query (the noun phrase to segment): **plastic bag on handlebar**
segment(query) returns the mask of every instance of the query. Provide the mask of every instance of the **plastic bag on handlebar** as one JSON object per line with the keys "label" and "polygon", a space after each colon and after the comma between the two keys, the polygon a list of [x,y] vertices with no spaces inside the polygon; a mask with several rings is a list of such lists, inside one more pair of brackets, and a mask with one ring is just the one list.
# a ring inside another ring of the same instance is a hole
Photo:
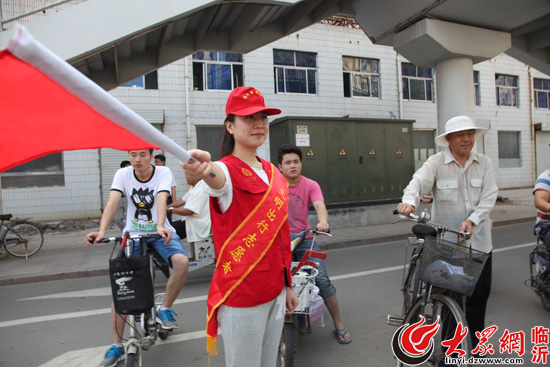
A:
{"label": "plastic bag on handlebar", "polygon": [[154,294],[153,281],[151,271],[151,261],[149,255],[144,256],[120,257],[110,259],[109,264],[109,271],[114,305],[116,313],[123,314],[140,314],[154,307]]}

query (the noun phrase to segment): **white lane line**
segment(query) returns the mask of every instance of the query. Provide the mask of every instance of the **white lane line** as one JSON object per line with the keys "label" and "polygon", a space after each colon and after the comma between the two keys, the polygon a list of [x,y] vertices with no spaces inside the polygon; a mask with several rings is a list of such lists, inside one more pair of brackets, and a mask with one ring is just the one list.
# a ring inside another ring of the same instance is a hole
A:
{"label": "white lane line", "polygon": [[[6,327],[17,326],[25,324],[36,323],[36,322],[55,321],[65,319],[84,317],[90,316],[94,316],[102,314],[107,314],[111,312],[111,308],[105,308],[99,309],[86,311],[74,312],[62,314],[51,315],[27,318],[23,319],[0,322],[0,328]],[[207,297],[205,294],[204,296],[200,296],[182,299],[177,299],[173,304],[180,304],[196,302],[202,301],[206,301]]]}
{"label": "white lane line", "polygon": [[340,275],[336,276],[331,276],[330,279],[333,280],[346,279],[355,277],[366,276],[374,274],[384,273],[386,272],[398,270],[403,270],[403,265],[398,265],[400,266],[386,267],[388,268],[375,269],[367,271],[353,273]]}
{"label": "white lane line", "polygon": [[[103,358],[105,352],[111,345],[106,346],[81,349],[67,352],[39,366],[40,367],[56,367],[60,366],[69,367],[97,367]],[[169,338],[163,341],[159,339],[157,341],[157,345],[175,343],[202,338],[206,338],[206,330],[198,331],[180,334],[170,335]]]}
{"label": "white lane line", "polygon": [[101,287],[103,288],[98,288],[78,291],[66,292],[47,295],[20,299],[18,301],[38,300],[45,299],[71,298],[89,297],[102,296],[108,296],[112,295],[111,287]]}
{"label": "white lane line", "polygon": [[[356,277],[365,276],[393,271],[398,270],[403,270],[403,265],[399,265],[401,266],[396,266],[371,270],[367,271],[353,273],[336,276],[330,276],[331,280],[346,279]],[[510,246],[503,248],[493,250],[493,253],[498,253],[511,250],[514,250],[527,247],[535,246],[537,242],[527,243],[523,244]]]}
{"label": "white lane line", "polygon": [[536,244],[536,242],[530,242],[532,243],[528,243],[517,245],[507,247],[498,249],[493,249],[493,253],[497,253],[506,251],[511,250],[513,250],[528,247],[537,245]]}
{"label": "white lane line", "polygon": [[[110,313],[110,308],[104,308],[106,309],[101,309],[86,311],[44,316],[0,322],[0,328],[5,327],[9,327],[38,322],[51,321],[89,316],[93,316],[103,314]],[[402,265],[396,266],[371,270],[367,271],[345,274],[331,277],[332,280],[338,280],[383,273],[403,269]],[[536,245],[536,242],[521,244],[493,250],[494,253],[496,253],[523,248]],[[206,295],[183,299],[179,299],[174,302],[174,304],[190,303],[192,302],[205,301],[207,297]]]}

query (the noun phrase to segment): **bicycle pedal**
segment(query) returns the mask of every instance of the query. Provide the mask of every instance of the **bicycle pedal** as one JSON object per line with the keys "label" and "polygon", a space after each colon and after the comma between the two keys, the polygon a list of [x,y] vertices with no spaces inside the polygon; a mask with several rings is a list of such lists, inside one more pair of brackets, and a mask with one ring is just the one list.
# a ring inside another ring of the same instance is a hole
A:
{"label": "bicycle pedal", "polygon": [[404,319],[404,317],[399,315],[394,315],[388,314],[387,319],[387,324],[393,326],[399,326],[403,325]]}

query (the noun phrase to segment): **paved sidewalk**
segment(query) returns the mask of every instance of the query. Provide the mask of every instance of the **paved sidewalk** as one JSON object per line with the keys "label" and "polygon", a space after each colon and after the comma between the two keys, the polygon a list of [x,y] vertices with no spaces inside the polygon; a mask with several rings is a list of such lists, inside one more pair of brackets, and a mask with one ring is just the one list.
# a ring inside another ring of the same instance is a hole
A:
{"label": "paved sidewalk", "polygon": [[[45,235],[45,241],[41,250],[27,261],[23,259],[15,258],[7,254],[0,257],[0,286],[29,283],[43,281],[83,277],[103,275],[108,274],[108,261],[113,245],[109,244],[101,244],[90,247],[85,244],[84,235],[97,229],[84,229],[72,232],[60,231],[47,231]],[[402,222],[394,224],[368,225],[359,227],[335,229],[331,231],[332,237],[326,237],[318,238],[320,245],[323,250],[366,245],[403,239],[410,235],[411,222]],[[504,199],[498,202],[491,215],[495,226],[524,222],[534,222],[536,213],[530,188],[513,190],[501,190],[498,197]],[[107,234],[109,236],[119,236],[120,232],[117,227],[112,226]],[[396,204],[388,205],[388,210],[393,210]],[[192,280],[194,271],[189,276]]]}

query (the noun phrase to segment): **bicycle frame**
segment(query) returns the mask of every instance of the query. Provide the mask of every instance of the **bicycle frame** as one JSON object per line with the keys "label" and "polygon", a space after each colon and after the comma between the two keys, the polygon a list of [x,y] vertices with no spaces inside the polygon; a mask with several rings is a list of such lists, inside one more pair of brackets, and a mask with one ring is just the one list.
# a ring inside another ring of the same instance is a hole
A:
{"label": "bicycle frame", "polygon": [[[294,355],[296,348],[296,344],[298,332],[298,316],[304,317],[308,334],[311,329],[309,318],[309,309],[304,312],[302,310],[295,312],[290,312],[285,309],[285,315],[284,326],[281,338],[281,342],[279,348],[279,361],[281,366],[289,367],[294,365]],[[317,273],[318,264],[308,259],[311,257],[325,259],[328,254],[321,252],[308,249],[298,262],[292,262],[295,266],[291,272],[293,279],[299,273],[301,269],[311,270],[313,272],[307,276],[309,282],[313,282]],[[292,241],[291,246],[292,250],[302,242],[307,232],[310,232],[314,234],[313,242],[317,234],[321,234],[331,236],[330,234],[318,231],[314,229],[310,229],[300,233],[296,239]],[[308,287],[304,285],[300,290],[303,291]],[[311,296],[308,291],[307,297]],[[297,294],[298,298],[302,294]]]}
{"label": "bicycle frame", "polygon": [[[131,366],[135,362],[137,366],[141,366],[142,355],[141,350],[147,351],[155,344],[158,337],[165,340],[168,335],[169,330],[161,330],[160,327],[156,322],[156,308],[161,305],[164,298],[164,293],[155,294],[155,305],[150,309],[138,315],[131,314],[127,315],[125,323],[130,327],[128,339],[126,345],[127,363],[132,360]],[[107,238],[99,242],[108,242],[113,241],[121,243],[118,256],[123,255],[127,257],[136,256],[135,251],[136,241],[139,241],[139,248],[140,254],[150,256],[152,259],[154,254],[149,251],[146,239],[151,238],[158,238],[158,235],[148,236],[129,236],[127,233],[122,237]],[[154,273],[153,264],[153,260],[150,263],[150,272]],[[139,327],[143,334],[138,331]]]}
{"label": "bicycle frame", "polygon": [[[416,231],[413,226],[413,232],[416,237],[408,237],[405,252],[405,264],[403,272],[402,286],[401,290],[404,298],[403,307],[401,316],[397,315],[387,315],[387,324],[395,326],[402,326],[404,318],[412,304],[415,300],[422,296],[425,301],[430,298],[433,288],[432,284],[425,284],[420,278],[420,273],[419,260],[421,260],[424,243],[423,234]],[[441,225],[429,222],[430,216],[426,209],[419,215],[410,214],[409,218],[400,219],[391,223],[395,223],[404,220],[408,220],[431,227],[435,231],[431,234],[438,239],[442,239],[445,233],[449,232],[457,235],[457,242],[461,244],[468,235],[468,233],[457,231]],[[407,266],[408,250],[409,247],[413,247],[412,253]],[[399,214],[395,210],[394,215]]]}
{"label": "bicycle frame", "polygon": [[[425,212],[418,216],[411,215],[410,220],[429,226],[413,226],[413,232],[416,237],[409,237],[406,244],[405,263],[401,290],[404,298],[402,311],[401,315],[387,315],[387,324],[400,327],[394,336],[394,340],[400,337],[399,333],[406,327],[421,320],[433,325],[437,322],[441,326],[432,338],[434,348],[426,362],[428,366],[436,366],[442,362],[447,350],[442,345],[442,341],[450,339],[451,335],[459,324],[465,327],[467,326],[464,310],[465,297],[462,297],[462,308],[457,302],[454,296],[449,294],[446,289],[433,286],[430,282],[424,282],[421,277],[421,259],[429,249],[424,247],[431,243],[423,238],[435,237],[440,240],[447,231],[458,235],[459,242],[461,237],[465,238],[467,234],[452,230],[446,227],[429,222],[429,214]],[[469,355],[472,347],[471,340],[468,334],[460,343],[461,347]],[[394,348],[394,353],[397,358],[397,367],[405,366],[402,361]],[[407,266],[408,249],[410,245],[413,249]],[[430,226],[431,230],[427,231]]]}

